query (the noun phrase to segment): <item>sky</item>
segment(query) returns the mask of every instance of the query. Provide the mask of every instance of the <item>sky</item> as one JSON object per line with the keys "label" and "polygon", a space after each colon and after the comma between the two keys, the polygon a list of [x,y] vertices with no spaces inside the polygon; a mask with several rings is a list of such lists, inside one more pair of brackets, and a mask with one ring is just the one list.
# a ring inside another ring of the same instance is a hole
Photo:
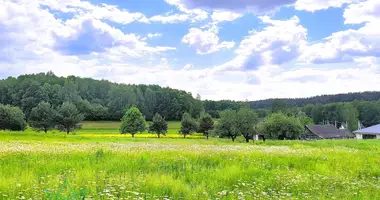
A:
{"label": "sky", "polygon": [[60,76],[71,75],[104,79],[119,83],[144,84],[155,84],[188,91],[194,95],[200,94],[203,99],[257,100],[271,98],[286,98],[307,97],[317,95],[380,90],[380,0],[374,0],[178,0],[6,0],[0,0],[0,78],[51,71]]}

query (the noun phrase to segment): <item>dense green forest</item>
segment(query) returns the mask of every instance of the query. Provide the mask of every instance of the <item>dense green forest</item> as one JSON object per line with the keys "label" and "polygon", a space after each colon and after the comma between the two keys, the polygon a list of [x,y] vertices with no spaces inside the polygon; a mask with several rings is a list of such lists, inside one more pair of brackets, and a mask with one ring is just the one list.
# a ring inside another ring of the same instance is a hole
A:
{"label": "dense green forest", "polygon": [[81,113],[84,113],[86,120],[120,120],[128,108],[135,105],[142,111],[147,120],[151,120],[155,113],[159,113],[167,120],[180,120],[184,112],[188,112],[194,117],[198,117],[203,109],[202,102],[198,99],[193,98],[191,94],[186,92],[169,88],[165,88],[155,85],[136,85],[118,84],[103,80],[97,80],[72,76],[66,78],[55,76],[52,72],[29,75],[22,75],[17,78],[11,77],[0,81],[0,104],[16,106],[21,108],[27,117],[28,117],[32,109],[42,101],[48,102],[54,107],[58,107],[64,102],[71,102],[75,104]]}
{"label": "dense green forest", "polygon": [[251,107],[261,119],[271,113],[280,111],[293,116],[305,114],[313,119],[316,124],[326,123],[326,121],[339,124],[347,122],[351,130],[356,129],[358,119],[365,127],[380,123],[380,92],[371,92],[325,95],[308,98],[286,99],[272,99],[248,102],[242,102],[226,100],[216,101],[205,100],[201,102],[200,97],[194,98],[191,93],[179,90],[152,85],[138,85],[118,84],[103,80],[97,80],[72,76],[66,77],[57,77],[52,72],[20,76],[16,78],[10,77],[0,81],[0,104],[20,107],[28,119],[33,108],[43,101],[50,103],[53,108],[57,108],[64,102],[73,102],[80,112],[84,114],[86,120],[120,120],[127,109],[134,105],[140,110],[147,120],[151,120],[157,112],[167,120],[180,120],[183,114],[187,112],[194,118],[198,118],[204,110],[215,118],[220,118],[220,111],[231,109],[238,110],[243,107]]}

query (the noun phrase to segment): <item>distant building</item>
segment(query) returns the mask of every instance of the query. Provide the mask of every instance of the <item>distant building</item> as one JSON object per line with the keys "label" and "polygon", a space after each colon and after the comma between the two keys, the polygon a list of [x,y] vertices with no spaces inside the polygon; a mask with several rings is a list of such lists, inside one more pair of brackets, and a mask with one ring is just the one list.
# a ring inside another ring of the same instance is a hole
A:
{"label": "distant building", "polygon": [[307,140],[329,139],[340,139],[355,138],[355,135],[351,133],[348,129],[339,129],[337,128],[333,125],[306,125],[305,128],[305,132],[301,137],[300,139]]}
{"label": "distant building", "polygon": [[357,139],[380,139],[380,124],[369,127],[361,129],[356,131],[354,131],[354,135],[355,134]]}

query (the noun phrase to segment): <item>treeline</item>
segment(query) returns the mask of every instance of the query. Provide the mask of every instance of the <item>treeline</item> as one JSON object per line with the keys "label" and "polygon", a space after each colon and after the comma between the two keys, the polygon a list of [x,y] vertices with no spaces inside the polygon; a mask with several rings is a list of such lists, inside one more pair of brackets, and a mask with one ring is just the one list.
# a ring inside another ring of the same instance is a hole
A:
{"label": "treeline", "polygon": [[72,76],[66,78],[55,76],[52,72],[28,75],[23,75],[16,78],[10,77],[4,80],[0,80],[0,104],[18,107],[24,112],[28,119],[33,108],[37,106],[40,102],[45,102],[50,104],[52,108],[57,108],[65,102],[72,102],[84,116],[86,120],[120,120],[123,116],[126,110],[133,106],[139,108],[147,120],[152,120],[155,113],[160,113],[166,120],[180,120],[184,112],[190,113],[192,117],[198,117],[203,110],[202,100],[193,98],[191,94],[184,91],[161,87],[156,85],[138,85],[118,84],[103,80],[97,80]]}

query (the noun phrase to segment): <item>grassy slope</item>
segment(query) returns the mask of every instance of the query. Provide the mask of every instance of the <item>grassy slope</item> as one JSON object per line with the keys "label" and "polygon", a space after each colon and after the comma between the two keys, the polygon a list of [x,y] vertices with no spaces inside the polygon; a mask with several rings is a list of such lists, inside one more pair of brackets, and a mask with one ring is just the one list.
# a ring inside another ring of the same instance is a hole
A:
{"label": "grassy slope", "polygon": [[291,199],[380,199],[380,170],[379,164],[380,144],[378,140],[359,141],[355,140],[332,140],[305,142],[299,141],[270,141],[251,144],[234,143],[226,139],[203,139],[149,138],[109,137],[115,134],[92,134],[80,130],[75,136],[56,133],[43,134],[30,131],[24,132],[0,132],[0,199],[14,199],[23,197],[37,199],[47,198],[44,190],[57,191],[64,180],[68,180],[72,188],[77,191],[84,187],[88,192],[87,197],[98,199],[118,199],[118,197],[130,198],[141,197],[147,199],[162,199],[166,197],[173,199]]}

